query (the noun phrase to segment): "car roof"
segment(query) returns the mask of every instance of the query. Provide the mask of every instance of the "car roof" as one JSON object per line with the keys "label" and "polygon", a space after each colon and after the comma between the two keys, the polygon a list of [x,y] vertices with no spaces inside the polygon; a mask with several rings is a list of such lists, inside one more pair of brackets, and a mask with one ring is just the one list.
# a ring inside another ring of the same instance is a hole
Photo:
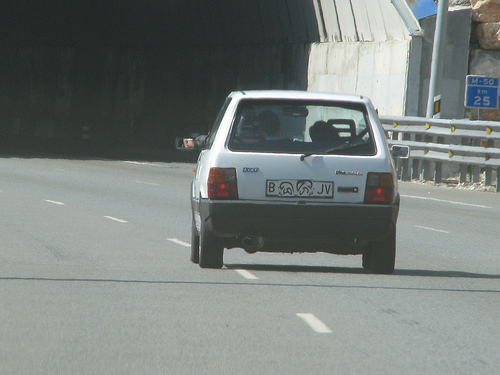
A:
{"label": "car roof", "polygon": [[241,99],[245,98],[250,99],[295,99],[318,100],[322,100],[345,101],[368,104],[370,102],[368,98],[358,95],[339,94],[331,93],[311,92],[307,91],[291,90],[248,90],[243,91],[235,91],[230,94],[231,97]]}

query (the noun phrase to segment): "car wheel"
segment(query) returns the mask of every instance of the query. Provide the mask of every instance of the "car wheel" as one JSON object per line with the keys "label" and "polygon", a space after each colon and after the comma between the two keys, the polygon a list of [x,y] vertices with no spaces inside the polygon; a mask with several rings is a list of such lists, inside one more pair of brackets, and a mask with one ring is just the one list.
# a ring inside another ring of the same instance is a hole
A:
{"label": "car wheel", "polygon": [[396,233],[395,228],[390,235],[384,240],[370,243],[369,255],[368,257],[370,260],[370,265],[369,269],[374,273],[379,274],[393,274],[395,266],[396,244]]}
{"label": "car wheel", "polygon": [[209,226],[203,223],[201,225],[200,242],[199,263],[200,267],[205,268],[222,268],[223,264],[223,256],[224,248],[222,244],[220,239],[213,234]]}
{"label": "car wheel", "polygon": [[190,259],[192,263],[198,264],[199,262],[199,254],[200,238],[197,232],[195,222],[193,217],[192,221],[191,238],[191,255]]}

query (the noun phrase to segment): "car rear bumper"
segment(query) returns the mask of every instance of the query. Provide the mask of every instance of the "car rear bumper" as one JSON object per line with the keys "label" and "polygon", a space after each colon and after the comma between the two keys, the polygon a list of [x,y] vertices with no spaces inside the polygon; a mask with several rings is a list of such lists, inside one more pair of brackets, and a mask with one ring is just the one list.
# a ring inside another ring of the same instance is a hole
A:
{"label": "car rear bumper", "polygon": [[321,204],[309,203],[305,204],[293,203],[261,201],[214,201],[201,199],[198,207],[201,219],[209,224],[215,234],[221,236],[241,235],[246,236],[258,236],[266,238],[311,239],[350,241],[357,240],[375,241],[384,239],[394,231],[399,211],[399,200],[391,205],[343,204]]}

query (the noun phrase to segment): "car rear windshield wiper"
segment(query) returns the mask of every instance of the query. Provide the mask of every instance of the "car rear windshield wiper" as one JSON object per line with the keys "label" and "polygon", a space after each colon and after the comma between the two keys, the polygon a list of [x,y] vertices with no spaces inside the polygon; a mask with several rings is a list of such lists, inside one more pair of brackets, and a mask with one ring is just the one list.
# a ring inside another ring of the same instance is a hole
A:
{"label": "car rear windshield wiper", "polygon": [[334,154],[342,152],[346,150],[349,150],[354,149],[360,146],[364,146],[368,144],[368,142],[362,142],[364,143],[349,144],[347,143],[325,151],[313,152],[311,152],[305,153],[300,156],[300,160],[302,161],[307,157],[314,155]]}
{"label": "car rear windshield wiper", "polygon": [[367,145],[369,143],[367,142],[361,142],[363,143],[348,144],[344,144],[340,146],[333,148],[325,152],[327,154],[334,154],[341,151],[349,150],[354,149],[358,147]]}

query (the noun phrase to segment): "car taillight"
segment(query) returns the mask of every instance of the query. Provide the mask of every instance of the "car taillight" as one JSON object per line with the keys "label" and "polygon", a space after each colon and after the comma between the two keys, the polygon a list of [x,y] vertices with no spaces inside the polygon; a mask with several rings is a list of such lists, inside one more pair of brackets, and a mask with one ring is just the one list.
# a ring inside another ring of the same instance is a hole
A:
{"label": "car taillight", "polygon": [[211,168],[209,172],[208,181],[208,198],[214,200],[234,199],[238,199],[238,194],[236,172],[236,168]]}
{"label": "car taillight", "polygon": [[394,196],[394,184],[393,175],[390,173],[368,173],[365,192],[364,203],[373,204],[391,204],[393,200]]}

